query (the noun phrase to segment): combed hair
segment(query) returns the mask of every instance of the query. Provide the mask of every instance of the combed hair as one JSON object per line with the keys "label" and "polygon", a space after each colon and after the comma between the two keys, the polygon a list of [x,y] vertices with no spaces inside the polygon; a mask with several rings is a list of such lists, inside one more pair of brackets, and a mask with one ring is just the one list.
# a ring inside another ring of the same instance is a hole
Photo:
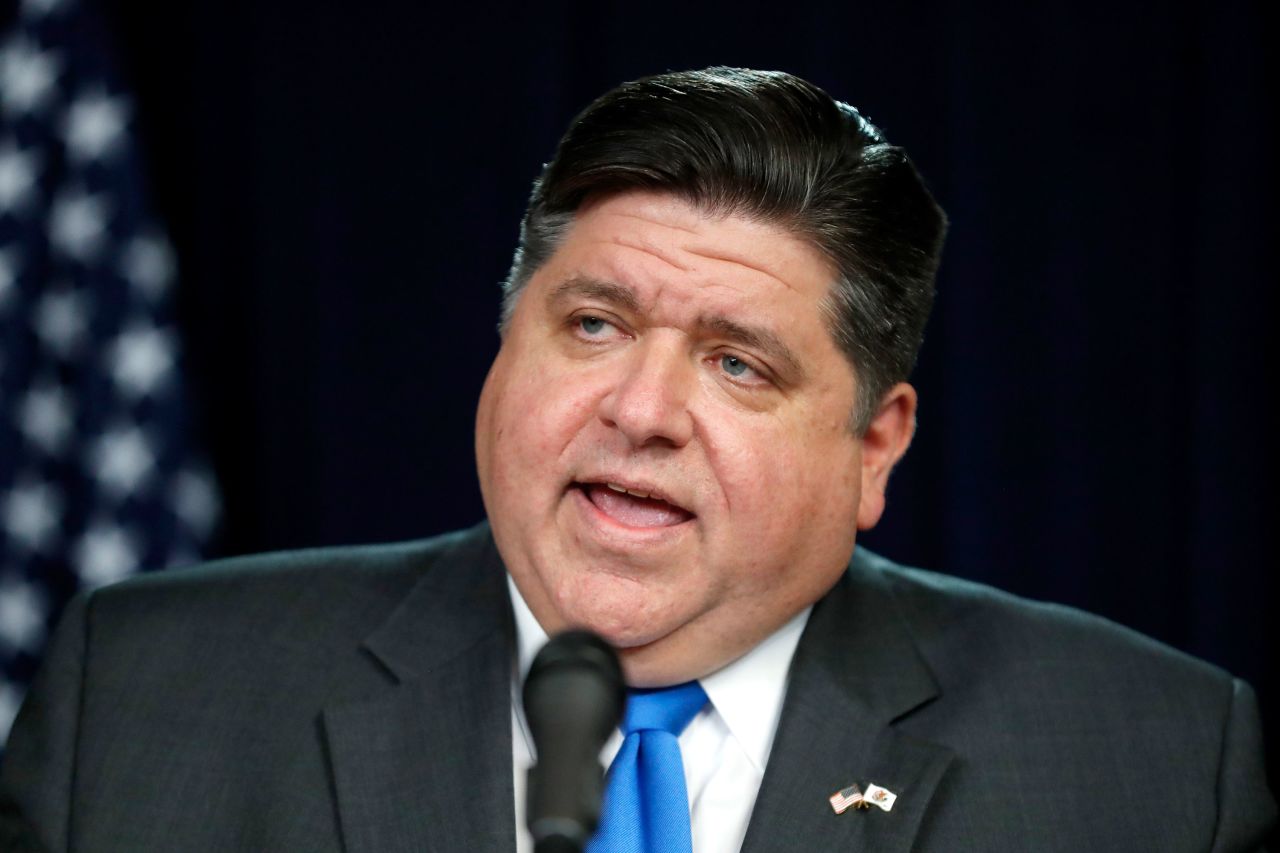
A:
{"label": "combed hair", "polygon": [[903,150],[887,143],[880,131],[855,110],[806,81],[786,73],[717,67],[702,70],[661,74],[626,83],[597,99],[574,120],[533,187],[504,294],[501,330],[506,329],[523,288],[563,241],[580,206],[587,200],[638,189],[671,193],[714,215],[739,215],[780,227],[817,248],[831,263],[835,280],[821,307],[834,339],[854,368],[858,392],[852,424],[859,436],[866,431],[886,390],[909,376],[915,362],[934,295],[934,281],[946,227],[946,219]]}

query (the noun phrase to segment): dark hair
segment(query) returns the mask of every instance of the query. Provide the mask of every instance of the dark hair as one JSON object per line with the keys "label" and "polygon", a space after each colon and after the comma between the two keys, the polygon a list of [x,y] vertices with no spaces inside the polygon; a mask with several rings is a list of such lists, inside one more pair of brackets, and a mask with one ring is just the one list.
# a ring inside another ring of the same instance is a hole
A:
{"label": "dark hair", "polygon": [[625,84],[598,98],[575,119],[534,184],[504,295],[501,329],[507,328],[522,288],[561,243],[585,199],[638,189],[671,192],[712,213],[741,215],[777,225],[816,246],[833,264],[836,279],[823,306],[834,340],[851,362],[858,378],[858,401],[852,417],[855,432],[865,432],[885,391],[907,377],[914,365],[934,295],[934,280],[947,222],[903,150],[887,143],[878,129],[847,104],[836,101],[816,86],[786,73],[717,67],[704,70],[656,75]]}

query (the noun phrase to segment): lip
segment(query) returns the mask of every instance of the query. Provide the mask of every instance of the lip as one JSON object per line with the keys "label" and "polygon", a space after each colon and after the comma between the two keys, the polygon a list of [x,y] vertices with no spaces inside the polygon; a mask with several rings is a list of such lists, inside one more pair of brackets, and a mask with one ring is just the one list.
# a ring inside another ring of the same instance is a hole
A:
{"label": "lip", "polygon": [[595,485],[618,486],[629,492],[640,493],[663,501],[684,512],[696,518],[697,513],[690,509],[661,486],[643,479],[634,479],[622,476],[612,475],[594,475],[589,477],[579,478],[570,483],[570,488],[582,492],[582,487],[588,485]]}
{"label": "lip", "polygon": [[[600,510],[588,497],[583,486],[599,484],[594,479],[573,482],[568,489],[567,499],[588,532],[601,544],[630,548],[640,547],[651,548],[664,545],[681,538],[689,531],[698,517],[690,513],[691,517],[674,525],[651,527],[635,527],[627,525]],[[659,492],[649,492],[656,497],[662,497]],[[618,485],[624,485],[614,480],[607,480]]]}

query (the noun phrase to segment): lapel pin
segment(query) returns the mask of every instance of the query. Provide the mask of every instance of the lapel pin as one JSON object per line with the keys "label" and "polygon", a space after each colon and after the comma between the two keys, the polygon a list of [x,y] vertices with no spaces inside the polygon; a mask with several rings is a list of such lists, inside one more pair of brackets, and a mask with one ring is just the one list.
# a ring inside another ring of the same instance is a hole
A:
{"label": "lapel pin", "polygon": [[866,802],[875,805],[886,812],[890,811],[897,799],[897,795],[887,789],[870,782],[863,798],[864,806]]}
{"label": "lapel pin", "polygon": [[833,810],[837,815],[842,813],[852,806],[856,806],[860,808],[868,808],[858,784],[853,784],[831,795],[829,801]]}

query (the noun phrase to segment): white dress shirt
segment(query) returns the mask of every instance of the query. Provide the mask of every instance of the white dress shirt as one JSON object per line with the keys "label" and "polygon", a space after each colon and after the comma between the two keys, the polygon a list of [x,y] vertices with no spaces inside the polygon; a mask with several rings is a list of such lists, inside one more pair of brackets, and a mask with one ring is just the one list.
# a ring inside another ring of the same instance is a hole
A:
{"label": "white dress shirt", "polygon": [[[768,759],[782,705],[790,663],[811,608],[807,608],[741,658],[699,681],[710,701],[679,737],[689,799],[694,853],[737,853],[740,849]],[[508,584],[515,615],[519,670],[513,673],[512,731],[517,853],[532,853],[534,847],[525,822],[527,769],[534,763],[534,747],[523,713],[520,695],[524,676],[547,636],[508,576]],[[607,767],[622,743],[622,733],[615,731],[600,753],[602,766]]]}

